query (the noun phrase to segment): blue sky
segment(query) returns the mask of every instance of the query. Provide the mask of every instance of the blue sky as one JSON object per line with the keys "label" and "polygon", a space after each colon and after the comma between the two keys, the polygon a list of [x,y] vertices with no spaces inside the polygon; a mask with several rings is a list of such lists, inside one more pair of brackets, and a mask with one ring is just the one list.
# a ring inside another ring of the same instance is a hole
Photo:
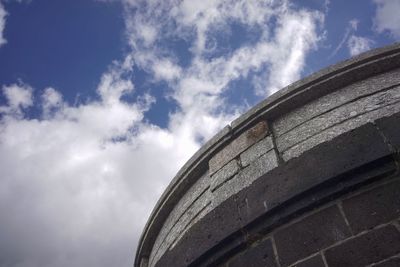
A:
{"label": "blue sky", "polygon": [[131,266],[140,233],[157,199],[177,171],[194,152],[220,129],[252,106],[285,86],[320,69],[368,50],[400,40],[400,0],[356,0],[252,1],[246,0],[228,1],[86,0],[78,1],[56,0],[0,0],[0,167],[2,171],[0,195],[0,266]]}

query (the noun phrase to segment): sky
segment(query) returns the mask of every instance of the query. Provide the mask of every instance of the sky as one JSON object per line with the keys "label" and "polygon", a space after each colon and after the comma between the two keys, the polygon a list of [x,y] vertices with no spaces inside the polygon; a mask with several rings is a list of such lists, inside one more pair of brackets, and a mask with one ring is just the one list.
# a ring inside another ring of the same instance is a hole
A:
{"label": "sky", "polygon": [[297,1],[249,0],[184,0],[118,0],[0,0],[0,267],[132,266],[139,237],[153,207],[163,191],[179,169],[208,139],[255,104],[287,85],[325,67],[368,50],[400,41],[400,0],[301,0]]}

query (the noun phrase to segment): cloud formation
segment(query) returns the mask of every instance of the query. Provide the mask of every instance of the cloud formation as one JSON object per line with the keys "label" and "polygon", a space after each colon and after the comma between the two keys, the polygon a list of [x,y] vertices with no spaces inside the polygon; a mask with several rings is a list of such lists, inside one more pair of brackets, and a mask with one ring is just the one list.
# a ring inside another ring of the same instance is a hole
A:
{"label": "cloud formation", "polygon": [[374,0],[377,7],[374,19],[374,26],[376,31],[380,33],[387,31],[396,39],[400,39],[400,17],[398,13],[400,9],[400,1],[396,0]]}
{"label": "cloud formation", "polygon": [[[108,71],[101,76],[97,91],[98,99],[75,105],[65,102],[57,88],[33,88],[21,82],[2,87],[8,104],[0,108],[0,167],[2,171],[0,193],[0,262],[5,266],[131,266],[139,236],[152,208],[166,186],[182,165],[203,143],[247,108],[244,104],[228,106],[223,93],[232,90],[231,83],[241,79],[248,79],[252,93],[262,99],[300,77],[308,53],[317,47],[323,35],[324,14],[319,11],[295,8],[287,1],[127,1],[123,1],[126,29],[125,35],[130,48],[123,61],[112,63]],[[169,114],[167,127],[163,128],[147,121],[146,114],[158,102],[155,96],[137,91],[131,79],[134,67],[143,70],[156,82],[164,82],[169,86],[162,95],[177,105]],[[224,41],[233,36],[237,24],[256,37],[252,42],[239,43],[234,48],[224,45]],[[176,40],[186,43],[189,60],[183,63],[177,50],[167,45]],[[34,118],[27,116],[34,108],[40,114]],[[136,99],[130,103],[122,99],[128,95]]]}
{"label": "cloud formation", "polygon": [[0,47],[6,43],[7,42],[5,38],[4,37],[4,32],[6,21],[7,12],[6,11],[4,8],[3,4],[0,1]]}
{"label": "cloud formation", "polygon": [[372,40],[367,38],[354,35],[351,35],[349,38],[347,43],[349,50],[351,56],[354,56],[371,49],[373,42]]}

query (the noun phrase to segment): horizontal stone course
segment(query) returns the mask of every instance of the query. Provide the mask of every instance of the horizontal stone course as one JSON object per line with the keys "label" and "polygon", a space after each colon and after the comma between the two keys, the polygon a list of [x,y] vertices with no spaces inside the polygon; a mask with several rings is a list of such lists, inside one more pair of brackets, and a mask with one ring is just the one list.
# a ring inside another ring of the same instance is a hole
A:
{"label": "horizontal stone course", "polygon": [[225,182],[233,176],[238,172],[239,172],[240,168],[238,161],[234,159],[228,163],[219,170],[214,174],[211,177],[212,180],[210,188],[212,192],[222,184]]}
{"label": "horizontal stone course", "polygon": [[229,197],[229,196],[234,195],[251,184],[261,176],[266,173],[272,170],[278,166],[278,160],[275,151],[271,150],[251,163],[250,165],[243,169],[236,175],[231,179],[225,183],[214,192],[213,205],[215,206],[217,205]]}
{"label": "horizontal stone course", "polygon": [[374,76],[364,80],[356,82],[336,91],[308,103],[288,113],[284,114],[274,122],[273,127],[275,133],[278,137],[303,123],[324,113],[330,110],[332,110],[353,101],[358,98],[374,93],[384,88],[388,88],[400,83],[400,69],[396,69],[389,72]]}
{"label": "horizontal stone course", "polygon": [[347,104],[310,120],[289,132],[277,138],[277,145],[279,150],[283,152],[294,145],[301,142],[314,135],[326,129],[342,122],[380,108],[400,102],[400,86],[395,88],[369,96]]}
{"label": "horizontal stone course", "polygon": [[253,145],[242,153],[241,152],[240,157],[241,165],[244,167],[248,166],[250,163],[262,155],[273,149],[274,145],[273,146],[273,141],[271,136],[270,136],[265,137],[265,138]]}
{"label": "horizontal stone course", "polygon": [[294,146],[282,153],[282,158],[287,161],[292,158],[300,156],[304,152],[312,148],[321,143],[326,142],[342,134],[350,131],[368,123],[372,123],[379,118],[384,117],[388,117],[395,113],[400,112],[400,105],[398,102],[397,104],[386,106],[383,108],[366,113],[358,116],[334,126],[326,129],[321,132]]}
{"label": "horizontal stone course", "polygon": [[400,217],[400,181],[386,184],[355,196],[349,199],[343,200],[343,209],[353,231],[356,233],[369,229],[383,223],[385,223]]}
{"label": "horizontal stone course", "polygon": [[321,255],[319,254],[317,254],[317,255],[305,260],[300,262],[297,264],[292,265],[291,267],[326,267],[324,263]]}
{"label": "horizontal stone course", "polygon": [[299,221],[280,230],[274,234],[275,241],[279,257],[280,262],[282,266],[287,266],[320,250],[336,243],[337,242],[345,239],[351,235],[350,229],[347,226],[337,206],[332,206],[308,216]]}
{"label": "horizontal stone course", "polygon": [[230,143],[223,148],[217,153],[209,160],[209,173],[212,174],[221,168],[230,161],[236,157],[242,152],[252,145],[260,140],[265,137],[268,133],[268,127],[267,122],[261,121],[252,127],[233,139]]}
{"label": "horizontal stone course", "polygon": [[394,257],[384,261],[377,264],[371,265],[374,267],[399,267],[400,265],[400,255],[396,256],[398,257]]}
{"label": "horizontal stone course", "polygon": [[229,261],[225,266],[230,267],[242,267],[246,266],[255,267],[266,267],[264,266],[272,267],[276,267],[278,266],[276,262],[275,256],[273,251],[272,244],[270,239],[266,239],[251,245],[243,253],[238,255]]}
{"label": "horizontal stone course", "polygon": [[382,228],[376,229],[348,240],[329,249],[324,253],[329,267],[341,267],[346,266],[359,267],[363,267],[369,264],[375,263],[397,254],[400,252],[400,233],[394,226],[389,225]]}
{"label": "horizontal stone course", "polygon": [[211,181],[208,173],[203,174],[196,182],[185,194],[179,201],[165,221],[164,226],[161,230],[157,237],[149,260],[150,266],[154,266],[152,264],[162,255],[171,243],[172,236],[169,236],[169,242],[166,241],[168,235],[175,235],[172,233],[170,233],[172,229],[188,210],[194,203],[198,198],[206,192],[210,186]]}
{"label": "horizontal stone course", "polygon": [[398,154],[400,151],[400,113],[396,113],[395,115],[389,117],[385,117],[377,120],[376,123],[377,126],[387,140],[388,144],[393,147],[393,149],[397,150]]}

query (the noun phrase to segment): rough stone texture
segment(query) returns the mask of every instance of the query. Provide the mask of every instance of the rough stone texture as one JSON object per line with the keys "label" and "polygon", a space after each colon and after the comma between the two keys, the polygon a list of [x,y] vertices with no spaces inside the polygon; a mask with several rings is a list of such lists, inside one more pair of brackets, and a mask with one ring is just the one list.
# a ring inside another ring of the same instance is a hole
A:
{"label": "rough stone texture", "polygon": [[229,261],[225,266],[234,267],[241,267],[245,266],[254,267],[266,267],[264,266],[272,267],[276,267],[278,266],[276,262],[273,250],[271,240],[267,239],[252,245],[248,248],[241,254]]}
{"label": "rough stone texture", "polygon": [[334,109],[361,97],[366,96],[385,88],[400,84],[400,69],[395,69],[395,70],[375,76],[369,78],[349,85],[342,89],[317,99],[286,114],[276,120],[273,125],[274,130],[277,136],[280,136],[301,124],[326,112]]}
{"label": "rough stone texture", "polygon": [[164,226],[161,230],[154,244],[154,249],[153,249],[149,259],[150,267],[155,262],[168,247],[171,244],[165,242],[168,235],[172,229],[177,223],[185,213],[193,204],[202,195],[207,191],[211,183],[210,176],[206,173],[192,186],[180,200],[167,218],[165,222]]}
{"label": "rough stone texture", "polygon": [[309,216],[293,224],[278,231],[274,236],[280,261],[282,266],[287,266],[318,251],[350,236],[350,230],[347,226],[344,219],[341,215],[337,206],[332,206]]}
{"label": "rough stone texture", "polygon": [[[247,266],[258,263],[257,258],[262,251],[275,257],[266,259],[280,259],[282,266],[320,266],[322,256],[328,256],[332,266],[346,266],[396,264],[395,255],[399,255],[399,227],[396,190],[384,185],[398,185],[399,160],[400,68],[400,44],[371,52],[329,68],[291,85],[270,97],[233,122],[202,147],[180,170],[158,202],[139,242],[135,267],[158,266],[224,266],[245,261]],[[305,223],[318,214],[331,208],[322,221],[309,224]],[[342,238],[333,239],[342,226],[348,230]],[[295,239],[284,246],[284,235]],[[232,165],[232,160],[239,161],[242,170]],[[274,127],[269,135],[266,120]],[[269,242],[271,236],[274,241],[273,251]],[[275,266],[273,261],[265,265]],[[337,218],[346,219],[344,223]]]}
{"label": "rough stone texture", "polygon": [[226,199],[230,196],[235,194],[247,187],[263,174],[267,173],[278,166],[278,160],[276,155],[274,151],[270,150],[269,152],[263,155],[254,161],[248,166],[235,176],[224,184],[214,192],[213,205],[214,207]]}
{"label": "rough stone texture", "polygon": [[268,133],[268,126],[265,121],[261,121],[254,126],[237,137],[233,140],[225,147],[210,159],[209,164],[209,170],[210,174],[212,174],[221,168],[227,163],[237,156],[243,151],[261,139],[265,137]]}
{"label": "rough stone texture", "polygon": [[360,99],[337,108],[329,112],[323,114],[306,122],[287,133],[280,136],[277,140],[278,149],[283,152],[294,145],[303,141],[326,129],[342,122],[381,108],[390,105],[392,105],[400,101],[400,86],[395,88],[366,97]]}
{"label": "rough stone texture", "polygon": [[274,145],[273,146],[273,141],[271,136],[267,136],[267,137],[258,142],[242,153],[241,152],[240,157],[241,165],[244,167],[248,166],[250,163],[262,155],[273,149]]}
{"label": "rough stone texture", "polygon": [[293,267],[326,267],[321,256],[321,255],[317,254],[319,255],[317,255],[305,260],[293,265]]}
{"label": "rough stone texture", "polygon": [[212,192],[222,184],[232,177],[238,172],[240,168],[237,160],[235,158],[211,176],[212,181],[211,186],[211,188],[210,188]]}
{"label": "rough stone texture", "polygon": [[380,224],[385,223],[400,217],[400,181],[397,182],[386,184],[382,186],[360,194],[344,201],[343,202],[343,209],[353,231],[356,233],[363,231],[376,226]]}
{"label": "rough stone texture", "polygon": [[394,115],[394,116],[382,118],[376,121],[377,126],[379,129],[383,134],[387,140],[390,145],[400,153],[400,113],[398,113]]}
{"label": "rough stone texture", "polygon": [[397,104],[385,106],[385,107],[353,118],[336,125],[325,130],[292,147],[284,152],[282,156],[284,160],[288,160],[292,158],[300,156],[304,152],[321,143],[326,142],[339,135],[347,132],[357,128],[368,123],[373,122],[379,118],[389,116],[394,113],[400,112],[400,104]]}
{"label": "rough stone texture", "polygon": [[389,226],[371,231],[367,233],[345,241],[345,242],[331,248],[324,253],[329,267],[338,267],[349,266],[360,267],[380,261],[399,253],[400,251],[400,234],[394,226],[389,225]]}
{"label": "rough stone texture", "polygon": [[372,266],[377,267],[399,267],[400,265],[400,254],[399,256],[386,260],[377,264],[372,265]]}

